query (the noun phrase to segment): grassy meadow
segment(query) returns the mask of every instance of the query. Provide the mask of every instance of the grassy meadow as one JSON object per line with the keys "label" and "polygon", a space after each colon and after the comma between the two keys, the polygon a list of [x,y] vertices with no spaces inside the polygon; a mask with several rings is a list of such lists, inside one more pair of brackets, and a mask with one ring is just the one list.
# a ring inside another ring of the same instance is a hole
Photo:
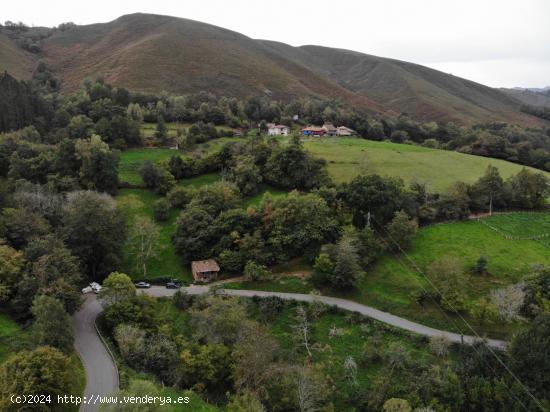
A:
{"label": "grassy meadow", "polygon": [[[150,279],[157,278],[175,278],[187,281],[192,281],[189,265],[184,265],[180,257],[176,255],[171,239],[172,235],[175,231],[175,224],[180,211],[172,209],[166,222],[155,222],[159,229],[159,238],[156,256],[148,261],[146,278]],[[154,222],[154,202],[162,197],[147,189],[121,189],[116,198],[118,204],[125,214],[130,228],[137,216],[149,217]],[[284,196],[286,192],[266,186],[256,195],[243,199],[242,207],[258,206],[264,196],[267,192],[274,198]],[[125,255],[121,270],[136,279],[142,279],[141,270],[137,267],[135,258],[130,252],[130,248],[126,244],[125,249]],[[196,188],[219,181],[221,177],[216,174],[208,174],[193,178],[180,180],[179,185]]]}
{"label": "grassy meadow", "polygon": [[550,213],[512,213],[508,214],[498,214],[485,218],[483,221],[502,232],[515,237],[529,238],[545,236],[550,236]]}
{"label": "grassy meadow", "polygon": [[[428,325],[448,330],[461,331],[471,334],[457,316],[446,314],[431,299],[422,307],[414,299],[415,292],[423,288],[432,290],[425,276],[427,268],[434,261],[445,256],[457,257],[462,263],[466,278],[466,294],[467,302],[471,302],[483,296],[487,297],[491,289],[502,287],[519,281],[528,273],[533,264],[550,264],[550,249],[541,242],[533,240],[510,240],[478,221],[468,221],[434,225],[423,228],[419,231],[407,255],[423,273],[418,273],[405,256],[389,254],[382,256],[360,281],[357,289],[352,292],[340,293],[330,290],[322,291],[326,294],[343,297]],[[273,281],[253,282],[239,282],[225,287],[308,293],[314,288],[306,279],[294,276],[277,276]],[[480,324],[464,315],[480,334],[487,334],[493,337],[507,337],[521,325],[496,323],[492,324]],[[483,275],[474,274],[474,266],[479,256],[484,256],[488,259],[487,273]],[[550,214],[527,214],[532,220],[546,220]],[[499,215],[492,217],[506,223],[509,215]],[[302,265],[300,269],[307,272],[307,268]],[[516,219],[520,219],[522,214],[516,214]]]}
{"label": "grassy meadow", "polygon": [[0,363],[4,362],[10,354],[20,349],[25,349],[29,340],[29,332],[22,329],[20,325],[13,320],[10,316],[4,313],[0,312]]}
{"label": "grassy meadow", "polygon": [[[440,192],[446,191],[457,180],[472,183],[482,176],[489,164],[498,168],[501,174],[505,179],[521,170],[523,166],[502,160],[482,157],[455,152],[428,148],[419,146],[367,140],[356,138],[329,137],[307,139],[304,143],[305,148],[314,155],[327,160],[327,166],[330,174],[336,182],[342,182],[349,181],[359,174],[364,173],[374,173],[382,175],[397,176],[403,179],[407,184],[413,181],[426,183],[431,191]],[[550,178],[550,173],[544,173]]]}
{"label": "grassy meadow", "polygon": [[[175,253],[174,247],[171,241],[171,237],[175,230],[175,223],[180,210],[171,210],[169,218],[166,222],[156,222],[159,229],[159,240],[156,251],[158,255],[154,258],[149,260],[147,266],[147,278],[164,277],[176,278],[184,280],[192,280],[190,268],[184,267],[180,259]],[[146,189],[121,189],[117,197],[117,202],[126,215],[127,221],[130,227],[137,216],[149,217],[154,222],[153,212],[154,202],[162,197]],[[131,255],[128,247],[126,245],[125,250],[125,258],[121,270],[136,279],[142,278],[141,273],[136,267],[135,257]]]}
{"label": "grassy meadow", "polygon": [[191,150],[183,152],[166,148],[150,147],[152,148],[140,148],[125,150],[120,153],[119,172],[119,180],[122,182],[127,182],[133,185],[143,185],[143,181],[139,173],[140,166],[147,160],[153,162],[166,161],[174,155],[189,156],[193,153],[197,153],[210,154],[215,153],[220,150],[222,146],[226,143],[240,139],[236,138],[223,137],[223,138],[214,139],[206,143],[200,144]]}

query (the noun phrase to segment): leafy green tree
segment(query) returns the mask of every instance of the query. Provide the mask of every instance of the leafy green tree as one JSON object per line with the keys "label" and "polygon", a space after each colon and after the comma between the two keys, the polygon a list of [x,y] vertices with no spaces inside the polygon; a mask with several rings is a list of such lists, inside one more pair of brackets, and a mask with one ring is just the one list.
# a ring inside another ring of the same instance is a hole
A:
{"label": "leafy green tree", "polygon": [[32,307],[32,313],[34,317],[33,330],[38,344],[42,346],[50,346],[58,349],[66,353],[72,352],[74,340],[72,322],[62,303],[56,299],[45,295],[35,296]]}
{"label": "leafy green tree", "polygon": [[108,145],[102,141],[101,137],[97,135],[92,135],[90,140],[78,139],[75,144],[75,150],[76,158],[80,161],[81,165],[79,173],[79,179],[83,188],[107,192],[112,194],[116,193],[118,186],[118,165],[119,159],[110,149]]}
{"label": "leafy green tree", "polygon": [[205,211],[214,218],[224,211],[240,206],[241,199],[238,188],[232,183],[222,181],[209,185],[204,186],[197,190],[190,203],[189,202],[189,207],[198,207]]}
{"label": "leafy green tree", "polygon": [[168,220],[169,216],[170,209],[170,205],[167,199],[166,198],[162,198],[155,201],[153,208],[153,212],[155,220],[159,222],[164,222]]}
{"label": "leafy green tree", "polygon": [[488,207],[489,215],[492,215],[494,205],[502,205],[505,195],[504,182],[497,168],[491,165],[489,165],[486,170],[484,175],[473,185],[473,191],[478,194],[478,202]]}
{"label": "leafy green tree", "polygon": [[[131,379],[128,388],[119,391],[114,394],[118,399],[147,396],[156,397],[161,396],[161,393],[154,383],[146,380],[138,379]],[[151,403],[141,403],[121,402],[121,403],[102,404],[99,410],[102,412],[161,412],[166,410],[166,405],[162,406],[159,402]]]}
{"label": "leafy green tree", "polygon": [[357,239],[356,243],[360,259],[361,267],[365,269],[377,260],[377,259],[382,253],[384,249],[380,240],[378,240],[373,229],[367,226],[366,225],[363,229],[357,232]]}
{"label": "leafy green tree", "polygon": [[211,297],[206,301],[208,306],[203,309],[194,309],[190,311],[191,319],[195,337],[200,340],[204,340],[209,343],[218,343],[231,344],[235,342],[238,336],[243,321],[246,317],[246,312],[244,307],[235,299],[222,299]]}
{"label": "leafy green tree", "polygon": [[299,142],[294,142],[292,144],[275,149],[267,161],[265,168],[264,176],[264,180],[276,187],[287,189],[292,189],[309,190],[323,186],[330,182],[326,166],[325,161],[321,159],[315,159],[305,151]]}
{"label": "leafy green tree", "polygon": [[484,256],[480,256],[477,260],[475,266],[475,272],[478,274],[485,274],[487,270],[488,261],[486,257]]}
{"label": "leafy green tree", "polygon": [[261,325],[256,322],[245,322],[239,334],[236,342],[233,348],[232,355],[234,366],[232,374],[236,389],[239,393],[249,390],[256,392],[262,392],[266,383],[272,376],[274,365],[276,363],[280,348],[278,343],[271,335],[266,327]]}
{"label": "leafy green tree", "polygon": [[184,380],[188,384],[192,385],[196,388],[204,388],[219,391],[220,388],[227,387],[228,380],[230,382],[231,364],[231,351],[229,347],[219,343],[215,344],[211,343],[204,345],[197,345],[193,351],[185,350],[180,354],[180,359],[182,363],[184,374]]}
{"label": "leafy green tree", "polygon": [[411,219],[403,210],[395,213],[394,217],[387,226],[387,232],[389,239],[390,248],[398,253],[401,249],[405,250],[411,247],[412,241],[418,230],[418,223],[413,219]]}
{"label": "leafy green tree", "polygon": [[0,216],[0,236],[7,240],[10,245],[19,249],[27,245],[33,238],[43,236],[49,233],[51,230],[49,223],[40,215],[24,209],[4,208]]}
{"label": "leafy green tree", "polygon": [[166,125],[165,119],[164,119],[163,115],[159,115],[157,119],[157,124],[155,132],[155,138],[159,140],[161,142],[165,144],[168,138],[168,131]]}
{"label": "leafy green tree", "polygon": [[121,355],[126,362],[133,366],[139,366],[146,348],[146,332],[136,326],[128,324],[119,324],[114,331],[114,337]]}
{"label": "leafy green tree", "polygon": [[465,309],[465,277],[462,264],[458,258],[451,256],[445,256],[429,264],[428,275],[435,284],[438,290],[435,295],[440,301],[443,308],[449,311],[460,311]]}
{"label": "leafy green tree", "polygon": [[63,396],[74,385],[70,371],[70,361],[68,357],[58,350],[50,347],[39,347],[31,351],[25,351],[12,354],[0,367],[0,410],[13,410],[13,404],[10,399],[11,394],[39,394],[52,397],[52,406],[57,404],[57,395]]}
{"label": "leafy green tree", "polygon": [[251,260],[246,263],[244,270],[244,274],[246,279],[250,281],[256,281],[267,280],[271,275],[270,271],[263,265],[257,263]]}
{"label": "leafy green tree", "polygon": [[130,253],[134,255],[136,260],[136,267],[141,273],[143,277],[147,277],[147,264],[150,259],[155,259],[158,254],[159,229],[148,217],[137,216],[132,225],[129,234],[128,244],[130,248]]}
{"label": "leafy green tree", "polygon": [[136,289],[130,277],[123,273],[113,272],[104,280],[102,289],[100,292],[99,297],[103,305],[109,306],[129,300],[136,295]]}
{"label": "leafy green tree", "polygon": [[232,167],[230,169],[228,173],[228,179],[236,184],[243,195],[248,196],[255,194],[259,191],[260,184],[263,180],[260,169],[254,162],[254,159],[250,156],[241,156],[236,160],[236,164]]}
{"label": "leafy green tree", "polygon": [[20,279],[24,269],[25,261],[22,253],[6,245],[0,244],[0,302],[4,302],[10,299],[15,291],[16,286]]}
{"label": "leafy green tree", "polygon": [[155,164],[149,161],[145,161],[141,167],[139,171],[142,178],[145,183],[146,187],[153,189],[158,193],[164,195],[170,191],[175,185],[175,180],[171,173],[163,167]]}
{"label": "leafy green tree", "polygon": [[208,248],[211,243],[211,224],[213,220],[211,216],[204,210],[199,207],[193,207],[190,205],[179,216],[176,223],[176,230],[172,238],[176,251],[185,261],[189,262],[195,259],[204,258],[208,258]]}
{"label": "leafy green tree", "polygon": [[328,253],[322,252],[316,258],[314,264],[314,272],[312,278],[313,283],[318,287],[322,287],[329,283],[329,278],[333,275],[335,265]]}
{"label": "leafy green tree", "polygon": [[356,248],[354,245],[353,240],[347,237],[343,237],[337,244],[336,253],[333,272],[328,278],[330,285],[336,288],[354,288],[362,272]]}
{"label": "leafy green tree", "polygon": [[397,211],[402,208],[404,199],[403,190],[403,183],[400,179],[391,177],[383,177],[376,175],[360,175],[353,179],[350,183],[342,185],[340,192],[340,196],[349,210],[352,212],[354,225],[359,228],[363,228],[368,222],[369,214],[380,225],[384,225],[392,219]]}
{"label": "leafy green tree", "polygon": [[83,139],[91,137],[93,130],[94,124],[91,119],[84,115],[78,115],[71,118],[68,127],[68,131],[71,138],[76,139]]}
{"label": "leafy green tree", "polygon": [[516,207],[529,209],[536,208],[540,208],[544,205],[550,189],[550,184],[548,179],[541,173],[535,173],[524,168],[517,174],[508,179],[506,183],[507,187],[508,195],[511,200],[512,205]]}
{"label": "leafy green tree", "polygon": [[172,189],[168,193],[166,197],[170,205],[170,207],[178,209],[184,209],[187,204],[191,201],[193,194],[193,190],[179,186],[177,186]]}
{"label": "leafy green tree", "polygon": [[[30,276],[25,277],[20,283],[20,289],[18,292],[18,299],[20,304],[25,303],[26,308],[28,308],[35,294],[41,294],[51,296],[61,302],[67,312],[72,314],[79,308],[81,300],[81,294],[78,286],[82,276],[79,260],[62,244],[51,244],[51,249],[44,251],[40,256],[36,256],[30,267]],[[28,288],[24,288],[22,294],[21,285],[26,282]],[[34,293],[30,294],[28,292],[30,288],[34,288]],[[40,253],[36,248],[34,253]]]}
{"label": "leafy green tree", "polygon": [[317,254],[321,245],[334,240],[338,236],[340,229],[325,201],[317,195],[311,194],[301,194],[292,191],[287,197],[276,199],[272,204],[268,203],[263,206],[264,212],[264,227],[270,234],[266,244],[275,253],[278,260],[285,260],[301,254],[308,253],[313,257]]}
{"label": "leafy green tree", "polygon": [[80,191],[67,194],[67,202],[64,208],[63,229],[68,246],[75,255],[80,258],[86,269],[87,274],[93,279],[100,279],[115,269],[120,261],[122,254],[122,249],[126,236],[126,226],[124,217],[117,207],[115,202],[110,196],[89,191]]}
{"label": "leafy green tree", "polygon": [[386,401],[383,406],[383,412],[413,412],[412,408],[407,400],[398,398],[391,398]]}
{"label": "leafy green tree", "polygon": [[550,343],[550,315],[546,314],[541,314],[530,324],[528,328],[521,332],[513,339],[509,349],[510,361],[512,370],[520,380],[532,390],[534,395],[541,399],[550,400],[550,354],[548,350]]}
{"label": "leafy green tree", "polygon": [[241,394],[232,396],[227,406],[226,411],[229,412],[264,412],[265,409],[260,401],[257,396],[253,392],[247,391]]}

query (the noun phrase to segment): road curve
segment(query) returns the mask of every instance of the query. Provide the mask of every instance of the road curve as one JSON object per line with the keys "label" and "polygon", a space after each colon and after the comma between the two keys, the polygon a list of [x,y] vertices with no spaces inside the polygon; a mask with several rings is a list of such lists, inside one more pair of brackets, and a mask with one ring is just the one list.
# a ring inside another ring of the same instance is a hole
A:
{"label": "road curve", "polygon": [[88,294],[79,311],[73,315],[73,323],[75,339],[75,348],[79,355],[83,363],[86,374],[86,386],[84,394],[85,400],[92,403],[85,404],[81,404],[80,411],[85,412],[97,411],[100,404],[93,404],[93,398],[97,401],[97,396],[108,396],[119,389],[118,371],[114,362],[108,350],[104,345],[96,330],[95,321],[97,317],[101,312],[102,308],[95,294]]}
{"label": "road curve", "polygon": [[[103,309],[94,294],[88,294],[81,310],[73,316],[73,321],[75,333],[75,348],[82,360],[86,371],[86,384],[85,395],[86,399],[90,399],[94,396],[106,396],[118,390],[119,385],[117,368],[110,354],[98,335],[95,326],[95,320]],[[333,305],[345,310],[356,312],[392,326],[429,337],[436,336],[446,336],[451,342],[472,344],[479,339],[477,337],[448,332],[432,328],[359,303],[339,298],[324,296],[315,296],[306,294],[245,290],[221,289],[216,293],[232,296],[245,297],[279,297],[283,299],[305,302],[310,302],[317,300],[328,305]],[[144,289],[140,292],[155,297],[170,297],[174,295],[176,290],[158,286],[154,286],[149,289]],[[209,292],[209,286],[190,286],[181,288],[190,294],[204,294]],[[486,344],[495,349],[502,350],[506,349],[507,342],[500,340],[488,339]],[[83,404],[80,410],[83,412],[96,411],[99,405]]]}
{"label": "road curve", "polygon": [[[317,300],[331,306],[333,305],[345,310],[356,312],[392,326],[429,337],[434,336],[446,336],[451,342],[472,344],[480,339],[477,337],[449,332],[436,329],[417,323],[408,320],[350,300],[326,296],[317,296],[306,294],[244,290],[220,289],[218,293],[232,296],[247,297],[269,297],[276,296],[286,300],[292,300],[306,302],[311,302]],[[143,290],[149,295],[158,297],[171,296],[175,293],[175,290],[157,286],[154,286],[149,289]],[[505,349],[507,344],[505,341],[493,339],[487,339],[487,343],[490,347],[501,350]],[[209,288],[205,286],[191,286],[183,289],[192,294],[200,294],[207,293]]]}

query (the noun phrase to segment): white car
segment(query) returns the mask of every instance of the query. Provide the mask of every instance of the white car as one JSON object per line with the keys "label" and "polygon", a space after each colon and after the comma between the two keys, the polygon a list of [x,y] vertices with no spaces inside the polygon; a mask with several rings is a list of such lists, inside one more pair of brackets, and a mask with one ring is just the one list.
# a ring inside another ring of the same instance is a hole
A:
{"label": "white car", "polygon": [[86,287],[82,289],[82,293],[85,294],[93,292],[96,294],[97,294],[101,291],[102,287],[101,285],[96,282],[92,282]]}

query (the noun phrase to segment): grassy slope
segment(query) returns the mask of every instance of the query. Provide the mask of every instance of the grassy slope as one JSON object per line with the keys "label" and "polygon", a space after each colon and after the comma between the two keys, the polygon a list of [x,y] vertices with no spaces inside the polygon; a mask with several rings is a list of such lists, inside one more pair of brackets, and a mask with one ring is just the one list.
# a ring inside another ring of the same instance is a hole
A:
{"label": "grassy slope", "polygon": [[44,42],[45,56],[61,76],[67,89],[75,89],[85,77],[102,76],[111,83],[135,90],[159,92],[163,90],[180,93],[208,91],[221,95],[240,96],[269,93],[278,98],[293,96],[314,95],[347,99],[367,108],[378,108],[377,104],[362,96],[356,95],[327,78],[304,67],[285,61],[277,61],[278,56],[272,56],[262,43],[235,32],[195,21],[166,16],[143,14],[130,14],[108,23],[80,26],[72,30],[56,33]]}
{"label": "grassy slope", "polygon": [[[470,301],[488,294],[490,289],[497,288],[518,281],[528,272],[531,265],[537,263],[550,264],[550,251],[538,242],[526,240],[508,240],[479,222],[473,221],[436,225],[422,229],[418,234],[408,255],[425,274],[430,263],[444,256],[457,256],[462,262],[465,270],[471,271],[477,259],[482,255],[488,259],[488,276],[470,275],[466,292]],[[413,270],[402,256],[399,260],[387,254],[370,270],[360,284],[360,291],[349,295],[354,299],[408,318],[446,328],[450,327],[446,319],[437,307],[429,306],[421,311],[409,294],[423,286],[430,290],[428,283],[422,275]],[[499,324],[493,326],[489,325],[476,325],[496,337],[508,331]]]}
{"label": "grassy slope", "polygon": [[[431,191],[441,192],[446,190],[453,183],[459,180],[471,183],[478,179],[490,164],[498,168],[501,174],[505,178],[520,171],[523,166],[501,160],[417,146],[373,141],[355,138],[322,138],[305,141],[305,147],[313,154],[327,160],[329,172],[337,182],[349,181],[355,176],[361,173],[375,173],[383,175],[400,176],[407,184],[414,180],[427,183]],[[550,173],[545,173],[549,178]]]}
{"label": "grassy slope", "polygon": [[[498,90],[418,65],[344,50],[310,46],[294,47],[280,43],[256,40],[222,28],[190,20],[147,14],[133,14],[120,17],[112,22],[82,26],[62,32],[58,31],[42,42],[44,58],[49,62],[60,77],[66,90],[75,90],[84,78],[102,76],[110,83],[138,91],[167,91],[177,93],[206,91],[229,96],[269,95],[279,100],[309,95],[342,100],[371,112],[394,114],[405,112],[419,118],[433,120],[451,120],[469,123],[489,119],[540,125],[540,120],[518,112],[519,101]],[[4,48],[6,56],[1,61],[15,61],[14,72],[31,71],[31,63],[21,63],[20,51]]]}
{"label": "grassy slope", "polygon": [[[180,154],[184,157],[189,155],[189,152],[184,152],[163,148],[140,148],[127,150],[120,152],[119,175],[120,181],[124,181],[136,185],[140,185],[144,183],[139,174],[139,168],[145,160],[156,162],[170,159],[174,155]],[[224,144],[233,141],[237,141],[241,138],[234,138],[225,137],[214,139],[208,142],[196,146],[193,151],[201,152],[207,154],[218,152]]]}
{"label": "grassy slope", "polygon": [[[187,265],[184,266],[181,260],[176,254],[170,238],[175,231],[175,226],[179,210],[171,210],[168,221],[164,222],[157,222],[160,234],[157,251],[157,257],[149,260],[147,278],[170,277],[188,281],[192,280],[190,269]],[[154,221],[153,212],[154,202],[162,197],[150,191],[145,189],[122,189],[116,197],[118,204],[125,213],[130,227],[137,216],[147,217]],[[220,176],[216,174],[209,174],[183,180],[178,183],[183,186],[199,188],[219,180]],[[142,277],[136,268],[135,258],[129,252],[128,245],[125,249],[125,258],[121,270],[136,279],[140,279]],[[284,196],[285,192],[279,191],[269,187],[264,187],[260,193],[243,201],[243,207],[259,204],[265,193],[269,192],[272,197]]]}
{"label": "grassy slope", "polygon": [[[461,260],[468,279],[466,293],[470,302],[481,296],[487,296],[490,290],[516,282],[528,273],[532,264],[550,264],[550,244],[529,240],[507,240],[503,235],[476,221],[470,221],[436,225],[421,229],[407,254],[423,273],[432,262],[444,256],[456,256]],[[357,301],[421,323],[447,330],[462,330],[466,333],[471,334],[456,316],[446,316],[439,307],[430,301],[424,308],[415,303],[411,295],[423,287],[431,291],[428,281],[412,267],[405,257],[386,254],[367,273],[353,293],[340,293],[326,290],[325,294],[336,295]],[[312,288],[308,282],[296,277],[283,277],[270,282],[246,282],[226,285],[231,288],[238,288],[308,293]],[[512,218],[508,215],[501,215],[491,218],[491,224],[502,230],[511,227],[510,220],[527,222],[526,227],[532,227],[531,231],[521,230],[529,235],[542,233],[540,222],[547,221],[550,215],[519,214]],[[506,325],[500,323],[480,325],[465,315],[468,320],[481,334],[485,333],[495,337],[505,337],[518,328],[518,324]],[[488,259],[488,275],[471,275],[475,262],[482,255]],[[295,272],[303,271],[303,266]]]}
{"label": "grassy slope", "polygon": [[36,60],[36,56],[20,48],[13,40],[2,34],[0,34],[0,72],[8,71],[13,76],[19,79],[30,79],[32,76],[32,72]]}
{"label": "grassy slope", "polygon": [[[157,259],[151,259],[148,263],[148,277],[170,277],[191,280],[190,268],[183,267],[181,260],[175,253],[173,245],[171,241],[171,236],[174,232],[178,211],[172,209],[168,222],[155,223],[159,226],[160,235],[157,250]],[[161,197],[150,191],[142,189],[122,189],[117,197],[117,202],[125,212],[130,226],[137,216],[142,216],[147,217],[154,221],[153,216],[153,203]],[[130,275],[135,279],[142,277],[136,269],[135,258],[130,253],[126,246],[125,253],[125,259],[122,267],[122,271]]]}

